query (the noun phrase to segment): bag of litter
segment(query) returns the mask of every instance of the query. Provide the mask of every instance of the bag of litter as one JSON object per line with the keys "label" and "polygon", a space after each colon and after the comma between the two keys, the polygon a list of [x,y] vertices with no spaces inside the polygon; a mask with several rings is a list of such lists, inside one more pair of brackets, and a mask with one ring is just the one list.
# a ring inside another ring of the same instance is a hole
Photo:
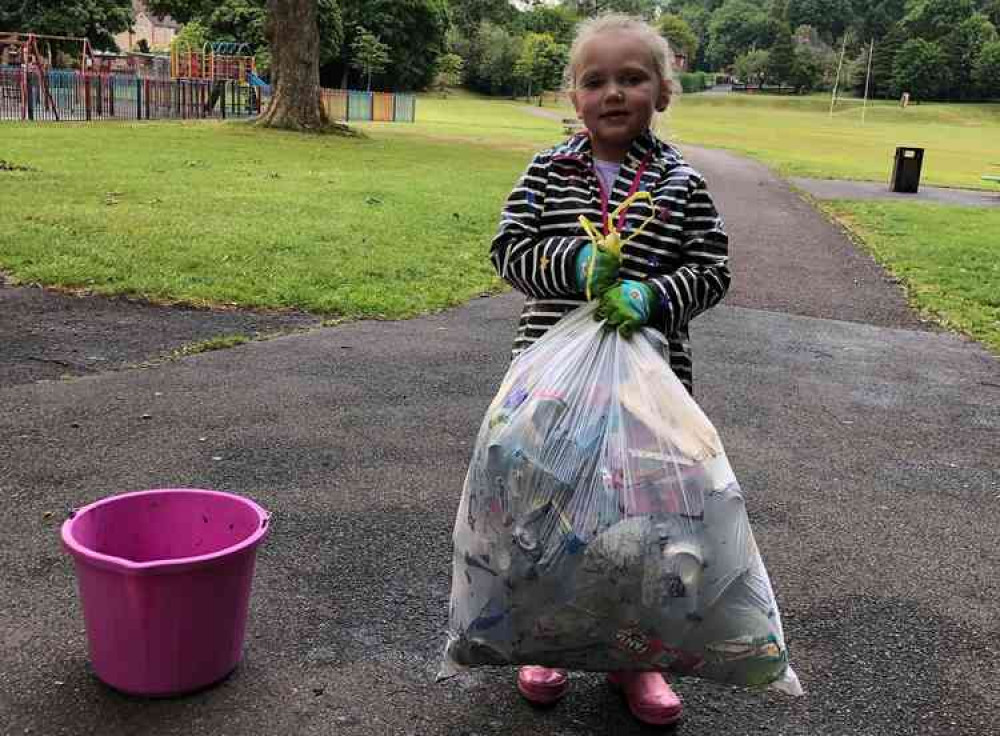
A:
{"label": "bag of litter", "polygon": [[793,694],[802,693],[788,657],[774,594],[751,531],[742,495],[715,429],[670,369],[658,334],[646,328],[627,341],[595,320],[593,302],[565,318],[512,363],[481,425],[456,519],[449,628],[442,677],[467,666],[533,664],[582,670],[662,670],[740,685],[769,685]]}

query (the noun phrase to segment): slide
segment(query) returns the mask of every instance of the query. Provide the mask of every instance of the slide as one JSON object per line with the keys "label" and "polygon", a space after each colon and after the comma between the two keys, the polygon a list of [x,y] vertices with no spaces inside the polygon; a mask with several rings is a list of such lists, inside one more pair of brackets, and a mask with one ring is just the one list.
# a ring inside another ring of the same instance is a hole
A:
{"label": "slide", "polygon": [[248,72],[248,81],[250,85],[258,87],[269,87],[269,84],[252,72]]}

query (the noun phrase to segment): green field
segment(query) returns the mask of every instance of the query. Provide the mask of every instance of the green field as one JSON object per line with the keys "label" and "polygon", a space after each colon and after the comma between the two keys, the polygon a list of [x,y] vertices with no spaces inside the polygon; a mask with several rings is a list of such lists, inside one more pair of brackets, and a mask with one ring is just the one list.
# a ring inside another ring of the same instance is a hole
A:
{"label": "green field", "polygon": [[[985,173],[1000,173],[1000,104],[966,105],[928,103],[901,109],[898,105],[881,101],[869,104],[863,123],[861,102],[853,99],[839,102],[832,117],[828,96],[787,97],[776,96],[683,94],[660,121],[660,134],[675,142],[730,149],[758,158],[785,176],[850,179],[888,182],[896,146],[913,146],[926,148],[922,184],[987,190],[997,188],[979,178]],[[557,119],[545,119],[539,115],[575,117],[570,105],[548,105],[532,114],[524,103],[504,100],[490,101],[465,95],[445,100],[427,95],[418,102],[418,124],[401,131],[418,135],[503,145],[528,151],[559,139],[562,127]]]}
{"label": "green field", "polygon": [[502,201],[525,157],[500,147],[454,145],[412,136],[375,135],[367,140],[306,136],[256,129],[244,123],[179,123],[4,126],[0,157],[34,170],[0,172],[0,265],[17,280],[85,289],[98,293],[126,293],[158,301],[305,309],[337,317],[403,317],[460,303],[475,294],[500,288],[484,256]]}
{"label": "green field", "polygon": [[901,281],[913,305],[943,325],[976,337],[1000,355],[1000,206],[989,208],[973,208],[904,203],[895,201],[867,202],[837,201],[821,205],[851,230],[879,262],[887,266]]}
{"label": "green field", "polygon": [[841,103],[831,118],[829,97],[785,97],[704,94],[683,96],[664,123],[679,142],[731,149],[759,158],[785,176],[851,179],[888,182],[896,146],[912,146],[926,148],[921,182],[925,184],[964,188],[992,188],[980,178],[983,173],[1000,172],[1000,104],[985,105],[921,104],[902,109],[897,105],[885,102],[869,105],[863,124],[861,102],[854,100]]}
{"label": "green field", "polygon": [[[403,317],[458,304],[477,294],[502,289],[485,258],[503,200],[532,151],[561,139],[565,106],[528,107],[521,103],[460,95],[452,98],[420,97],[417,124],[371,124],[363,126],[368,138],[309,137],[257,129],[244,123],[55,124],[51,125],[0,124],[0,207],[0,267],[16,281],[110,294],[129,294],[156,301],[306,309],[338,319]],[[977,185],[987,162],[1000,162],[1000,106],[920,106],[903,111],[881,104],[861,127],[858,110],[829,117],[823,99],[688,96],[662,121],[679,141],[744,150],[787,174],[885,179],[896,142],[928,146],[924,183]],[[1000,241],[1000,210],[836,203],[835,211],[908,286],[915,305],[1000,350],[996,295],[1000,293],[1000,278],[988,247]]]}

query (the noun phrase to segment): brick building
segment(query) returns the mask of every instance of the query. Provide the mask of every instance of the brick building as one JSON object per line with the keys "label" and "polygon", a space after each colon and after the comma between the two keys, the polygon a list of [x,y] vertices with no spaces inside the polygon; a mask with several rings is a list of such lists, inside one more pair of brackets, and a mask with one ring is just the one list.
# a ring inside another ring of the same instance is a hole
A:
{"label": "brick building", "polygon": [[130,29],[115,36],[115,40],[122,51],[132,51],[141,40],[145,40],[152,50],[167,50],[180,28],[180,24],[168,16],[164,17],[154,15],[147,9],[143,0],[133,0],[133,23]]}

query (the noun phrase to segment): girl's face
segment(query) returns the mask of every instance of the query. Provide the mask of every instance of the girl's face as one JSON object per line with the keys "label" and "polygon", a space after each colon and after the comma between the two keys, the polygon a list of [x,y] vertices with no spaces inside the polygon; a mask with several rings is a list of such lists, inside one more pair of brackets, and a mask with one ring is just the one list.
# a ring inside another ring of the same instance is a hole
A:
{"label": "girl's face", "polygon": [[570,96],[578,116],[590,132],[594,155],[602,160],[621,161],[635,138],[648,130],[654,111],[665,110],[670,100],[669,85],[659,75],[650,52],[634,31],[622,30],[605,32],[588,40],[580,50],[575,72],[575,84]]}

